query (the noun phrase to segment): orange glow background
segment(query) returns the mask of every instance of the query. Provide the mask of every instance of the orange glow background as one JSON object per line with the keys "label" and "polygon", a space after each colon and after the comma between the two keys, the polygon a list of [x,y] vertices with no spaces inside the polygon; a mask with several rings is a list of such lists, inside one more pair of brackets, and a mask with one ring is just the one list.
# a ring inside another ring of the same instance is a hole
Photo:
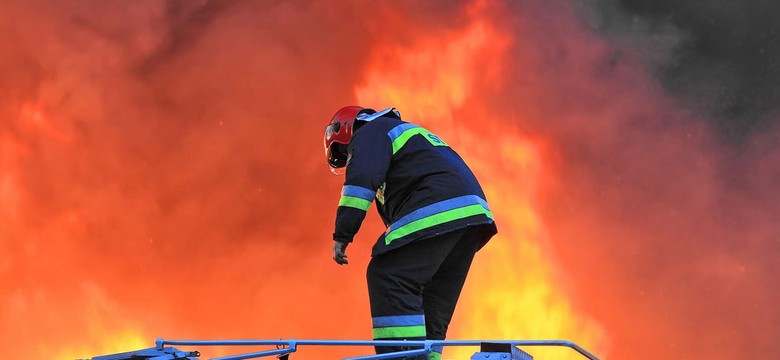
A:
{"label": "orange glow background", "polygon": [[[780,132],[761,133],[740,149],[721,144],[701,116],[679,108],[632,54],[588,31],[565,1],[362,2],[138,1],[134,2],[7,0],[0,2],[0,347],[5,357],[15,359],[76,359],[153,346],[156,339],[370,339],[370,322],[364,274],[371,246],[382,227],[373,209],[349,251],[350,265],[341,268],[330,260],[332,227],[342,179],[329,174],[325,165],[321,140],[324,125],[340,106],[397,107],[407,120],[419,123],[444,138],[467,160],[482,182],[499,225],[499,235],[478,254],[450,330],[450,339],[567,339],[606,359],[686,359],[769,358],[778,352],[778,269],[780,194]],[[365,354],[369,349],[304,349],[290,358],[329,358]],[[526,349],[540,359],[578,359],[571,350]],[[234,353],[236,349],[201,349],[205,358]],[[443,358],[467,359],[471,351],[450,349]]]}

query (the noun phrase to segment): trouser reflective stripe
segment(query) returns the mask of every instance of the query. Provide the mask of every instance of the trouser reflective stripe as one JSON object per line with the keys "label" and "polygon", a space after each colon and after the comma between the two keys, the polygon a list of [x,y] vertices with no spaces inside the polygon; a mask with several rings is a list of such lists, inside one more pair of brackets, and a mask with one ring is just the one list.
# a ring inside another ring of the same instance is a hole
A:
{"label": "trouser reflective stripe", "polygon": [[420,337],[425,337],[426,333],[425,325],[418,326],[407,326],[397,327],[375,328],[373,330],[373,339],[406,339]]}
{"label": "trouser reflective stripe", "polygon": [[416,337],[424,337],[426,333],[425,326],[425,319],[424,314],[414,314],[412,315],[404,315],[382,316],[372,318],[373,331],[374,339],[406,339]]}

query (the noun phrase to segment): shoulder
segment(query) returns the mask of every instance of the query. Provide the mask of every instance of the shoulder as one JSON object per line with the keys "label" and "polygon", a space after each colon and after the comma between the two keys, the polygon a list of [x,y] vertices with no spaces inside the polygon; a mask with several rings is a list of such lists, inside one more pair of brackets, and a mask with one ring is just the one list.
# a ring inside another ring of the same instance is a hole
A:
{"label": "shoulder", "polygon": [[406,124],[408,123],[392,117],[379,117],[368,122],[362,126],[360,128],[355,134],[355,138],[360,137],[369,137],[386,136],[391,130],[400,125]]}

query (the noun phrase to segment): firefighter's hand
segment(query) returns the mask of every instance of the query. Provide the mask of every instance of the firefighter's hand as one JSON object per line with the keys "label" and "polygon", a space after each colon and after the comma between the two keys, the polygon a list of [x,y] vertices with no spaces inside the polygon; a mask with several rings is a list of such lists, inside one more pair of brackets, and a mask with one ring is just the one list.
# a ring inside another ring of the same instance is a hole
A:
{"label": "firefighter's hand", "polygon": [[333,259],[337,264],[341,265],[348,264],[347,256],[345,252],[347,247],[349,243],[347,242],[334,241],[333,252]]}

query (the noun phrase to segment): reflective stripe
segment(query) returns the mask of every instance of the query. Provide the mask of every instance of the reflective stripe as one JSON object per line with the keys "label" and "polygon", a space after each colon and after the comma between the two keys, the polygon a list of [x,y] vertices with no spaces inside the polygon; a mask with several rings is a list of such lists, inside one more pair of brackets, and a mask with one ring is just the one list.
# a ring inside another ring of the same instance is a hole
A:
{"label": "reflective stripe", "polygon": [[388,245],[394,240],[420,230],[428,228],[451,221],[468,217],[481,214],[484,214],[492,219],[492,215],[491,212],[480,205],[472,205],[443,212],[412,222],[389,233],[385,238],[386,245]]}
{"label": "reflective stripe", "polygon": [[385,232],[385,243],[388,245],[394,240],[418,231],[451,221],[481,214],[485,214],[488,218],[493,219],[492,214],[485,200],[476,195],[467,195],[438,202],[419,209],[407,215],[390,225]]}
{"label": "reflective stripe", "polygon": [[360,210],[367,211],[371,204],[371,201],[366,200],[359,198],[347,196],[342,196],[339,202],[338,206],[342,206],[355,208]]}
{"label": "reflective stripe", "polygon": [[348,196],[360,198],[367,200],[372,200],[375,195],[375,191],[370,190],[370,189],[358,186],[350,185],[344,185],[342,189],[342,196]]}
{"label": "reflective stripe", "polygon": [[481,205],[489,211],[489,206],[485,200],[476,195],[466,195],[442,201],[425,206],[406,215],[389,226],[386,232],[390,232],[411,222],[445,211],[470,205],[479,204]]}
{"label": "reflective stripe", "polygon": [[417,125],[409,123],[405,123],[395,127],[388,132],[388,135],[392,143],[393,153],[394,154],[402,148],[411,137],[418,134],[423,135],[433,146],[448,146],[445,142],[429,131]]}
{"label": "reflective stripe", "polygon": [[398,137],[408,129],[417,128],[419,128],[419,126],[415,124],[409,123],[404,123],[399,125],[398,125],[393,128],[388,132],[388,136],[390,137],[391,142],[395,142]]}
{"label": "reflective stripe", "polygon": [[396,116],[400,117],[400,115],[397,110],[394,109],[396,108],[388,108],[373,114],[362,113],[362,114],[357,115],[356,120],[364,121],[368,122],[380,117],[390,112],[394,112]]}
{"label": "reflective stripe", "polygon": [[370,190],[370,189],[352,185],[345,185],[342,189],[342,195],[338,205],[341,206],[356,208],[360,210],[367,211],[376,193]]}
{"label": "reflective stripe", "polygon": [[425,325],[425,318],[423,314],[419,314],[417,315],[405,315],[391,316],[373,317],[372,322],[373,328],[393,327],[400,326],[408,326]]}
{"label": "reflective stripe", "polygon": [[426,335],[426,329],[425,325],[420,325],[416,326],[401,326],[395,327],[373,328],[373,339],[379,339],[398,338],[400,339],[405,338],[420,337],[424,338]]}
{"label": "reflective stripe", "polygon": [[423,314],[417,314],[413,315],[403,315],[372,317],[373,335],[375,339],[386,338],[398,338],[421,337],[425,337],[426,333],[425,322],[425,318]]}

